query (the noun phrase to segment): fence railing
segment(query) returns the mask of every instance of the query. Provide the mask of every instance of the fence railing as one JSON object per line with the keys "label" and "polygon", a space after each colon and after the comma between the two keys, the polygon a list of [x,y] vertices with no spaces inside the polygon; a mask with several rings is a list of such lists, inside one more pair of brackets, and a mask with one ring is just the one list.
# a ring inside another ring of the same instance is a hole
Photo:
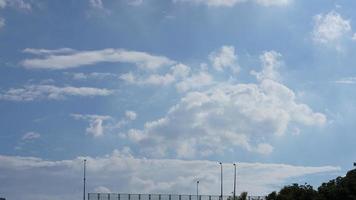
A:
{"label": "fence railing", "polygon": [[[221,200],[221,197],[218,195],[190,195],[168,194],[132,194],[112,193],[88,193],[88,200]],[[265,196],[249,196],[248,195],[247,200],[265,200]],[[223,200],[233,200],[233,196],[223,196]]]}

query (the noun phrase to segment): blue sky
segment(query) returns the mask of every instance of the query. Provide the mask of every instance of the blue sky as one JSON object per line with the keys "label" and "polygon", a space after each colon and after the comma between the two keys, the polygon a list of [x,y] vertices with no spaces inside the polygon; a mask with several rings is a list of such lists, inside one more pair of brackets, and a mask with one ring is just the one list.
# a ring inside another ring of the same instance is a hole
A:
{"label": "blue sky", "polygon": [[14,199],[75,199],[81,197],[81,168],[83,159],[88,158],[88,188],[90,192],[179,193],[194,193],[195,180],[200,179],[202,193],[219,194],[219,168],[217,161],[225,162],[225,194],[232,192],[232,163],[238,162],[238,190],[261,196],[286,184],[307,182],[316,186],[322,182],[343,174],[350,169],[355,158],[354,143],[355,139],[355,98],[356,70],[354,66],[356,47],[355,1],[240,0],[73,0],[59,1],[31,0],[0,0],[0,195]]}

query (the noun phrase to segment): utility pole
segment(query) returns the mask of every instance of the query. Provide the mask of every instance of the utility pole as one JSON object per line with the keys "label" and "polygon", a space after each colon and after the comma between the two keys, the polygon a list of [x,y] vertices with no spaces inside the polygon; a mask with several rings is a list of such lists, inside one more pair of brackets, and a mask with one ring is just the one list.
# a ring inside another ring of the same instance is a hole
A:
{"label": "utility pole", "polygon": [[233,196],[233,200],[236,200],[236,163],[232,164],[234,165],[234,185]]}
{"label": "utility pole", "polygon": [[199,180],[195,183],[197,183],[196,194],[197,192],[197,200],[199,200]]}
{"label": "utility pole", "polygon": [[219,162],[221,169],[221,191],[220,200],[223,200],[223,169],[222,162]]}
{"label": "utility pole", "polygon": [[86,194],[86,159],[84,159],[84,172],[83,187],[83,200],[85,200]]}

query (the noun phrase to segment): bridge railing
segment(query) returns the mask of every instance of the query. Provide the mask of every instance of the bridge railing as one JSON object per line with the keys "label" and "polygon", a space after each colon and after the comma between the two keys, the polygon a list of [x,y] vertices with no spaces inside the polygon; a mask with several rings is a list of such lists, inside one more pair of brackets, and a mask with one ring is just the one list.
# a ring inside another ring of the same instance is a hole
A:
{"label": "bridge railing", "polygon": [[[134,194],[112,193],[88,193],[88,200],[221,200],[220,196],[218,195],[197,195],[190,195],[168,194]],[[247,200],[265,200],[265,196],[249,196],[248,195]],[[223,200],[233,200],[233,196],[223,196]]]}

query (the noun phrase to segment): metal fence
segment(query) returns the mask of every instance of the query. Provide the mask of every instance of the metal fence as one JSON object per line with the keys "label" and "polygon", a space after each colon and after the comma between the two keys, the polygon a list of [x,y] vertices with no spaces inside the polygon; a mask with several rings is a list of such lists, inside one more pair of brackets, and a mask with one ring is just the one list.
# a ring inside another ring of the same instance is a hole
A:
{"label": "metal fence", "polygon": [[[108,193],[88,193],[88,200],[219,200],[221,199],[219,195],[189,195],[167,194],[128,194]],[[265,196],[249,196],[248,195],[247,200],[265,200]],[[223,196],[223,200],[233,200],[233,196]]]}

